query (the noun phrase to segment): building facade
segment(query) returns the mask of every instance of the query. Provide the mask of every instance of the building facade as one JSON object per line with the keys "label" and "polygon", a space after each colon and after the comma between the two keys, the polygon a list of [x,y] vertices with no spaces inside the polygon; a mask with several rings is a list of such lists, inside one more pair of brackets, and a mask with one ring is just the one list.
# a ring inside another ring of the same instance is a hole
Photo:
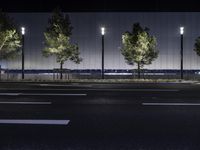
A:
{"label": "building facade", "polygon": [[[157,38],[157,48],[159,51],[159,56],[152,64],[144,67],[146,69],[180,69],[180,37],[179,26],[185,26],[184,39],[184,69],[190,70],[191,69],[200,69],[200,57],[193,51],[195,39],[200,35],[200,13],[190,12],[129,12],[112,12],[105,13],[97,12],[79,13],[68,13],[70,17],[73,28],[71,39],[73,43],[78,43],[83,61],[78,65],[71,62],[65,62],[64,68],[71,69],[101,69],[101,36],[100,29],[103,25],[106,29],[105,40],[105,69],[132,69],[138,66],[131,66],[126,63],[121,53],[121,40],[122,34],[126,31],[131,31],[133,23],[139,22],[143,27],[145,26],[150,29],[150,33]],[[44,47],[44,38],[43,33],[48,22],[48,18],[51,17],[51,13],[10,13],[10,16],[14,18],[16,22],[19,26],[25,26],[26,30],[25,39],[25,69],[48,69],[59,68],[59,65],[56,61],[55,57],[50,57],[46,58],[42,56],[42,50]],[[21,69],[21,58],[19,57],[11,61],[1,61],[2,67],[12,69]]]}

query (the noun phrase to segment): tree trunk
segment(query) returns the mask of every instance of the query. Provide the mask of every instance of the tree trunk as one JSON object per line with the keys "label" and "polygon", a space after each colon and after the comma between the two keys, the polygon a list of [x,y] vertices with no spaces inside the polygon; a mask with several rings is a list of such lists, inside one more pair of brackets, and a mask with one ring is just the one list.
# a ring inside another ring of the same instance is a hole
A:
{"label": "tree trunk", "polygon": [[140,63],[138,63],[138,79],[140,79]]}
{"label": "tree trunk", "polygon": [[61,62],[60,65],[60,78],[62,81],[63,77],[63,64],[65,63]]}

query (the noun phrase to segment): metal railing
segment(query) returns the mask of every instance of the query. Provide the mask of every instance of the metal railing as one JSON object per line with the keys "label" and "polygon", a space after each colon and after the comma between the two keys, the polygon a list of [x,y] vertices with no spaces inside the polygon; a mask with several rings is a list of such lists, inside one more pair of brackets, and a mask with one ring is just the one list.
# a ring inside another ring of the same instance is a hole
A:
{"label": "metal railing", "polygon": [[[63,80],[78,79],[100,79],[101,77],[101,71],[99,70],[74,70],[64,69],[62,70],[63,76]],[[59,80],[60,78],[60,69],[54,69],[52,70],[25,70],[25,79],[28,80]],[[141,73],[141,78],[144,79],[180,79],[180,71],[178,70],[142,70]],[[105,79],[133,79],[133,78],[137,79],[137,70],[105,70]],[[3,68],[2,69],[0,65],[0,80],[20,80],[21,78],[21,70],[11,70]],[[198,70],[185,70],[184,73],[184,79],[191,80],[200,80],[200,71]]]}

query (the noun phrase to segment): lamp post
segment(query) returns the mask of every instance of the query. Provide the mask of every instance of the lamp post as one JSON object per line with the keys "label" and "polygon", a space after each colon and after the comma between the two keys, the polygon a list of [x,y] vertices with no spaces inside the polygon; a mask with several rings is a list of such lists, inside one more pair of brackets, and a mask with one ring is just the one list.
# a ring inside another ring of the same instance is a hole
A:
{"label": "lamp post", "polygon": [[24,79],[24,39],[25,31],[25,27],[21,27],[22,41],[22,79]]}
{"label": "lamp post", "polygon": [[180,65],[181,69],[181,79],[183,79],[183,37],[184,31],[184,27],[180,27],[181,43],[181,54],[180,52],[181,56],[181,67]]}
{"label": "lamp post", "polygon": [[0,81],[1,79],[1,64],[0,66]]}
{"label": "lamp post", "polygon": [[104,39],[105,31],[105,27],[101,27],[102,43],[102,65],[101,76],[103,80],[104,78]]}

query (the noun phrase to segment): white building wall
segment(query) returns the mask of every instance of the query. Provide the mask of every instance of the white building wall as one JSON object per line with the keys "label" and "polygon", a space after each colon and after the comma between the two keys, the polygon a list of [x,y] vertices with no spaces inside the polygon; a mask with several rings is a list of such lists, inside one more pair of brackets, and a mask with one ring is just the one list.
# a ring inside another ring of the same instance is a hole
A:
{"label": "white building wall", "polygon": [[[152,34],[156,36],[158,44],[157,48],[160,51],[159,56],[152,64],[144,67],[148,69],[180,69],[180,41],[179,26],[185,26],[184,43],[184,69],[200,69],[200,59],[193,50],[194,42],[196,37],[200,36],[200,13],[190,12],[189,13],[183,12],[154,12],[143,13],[139,12],[131,13],[119,13],[69,13],[72,24],[74,28],[73,31],[72,40],[74,43],[78,43],[83,61],[78,65],[71,62],[66,62],[64,65],[65,68],[74,69],[101,69],[101,43],[100,26],[106,26],[105,45],[105,69],[129,69],[136,68],[136,66],[127,65],[120,51],[121,45],[121,35],[126,31],[131,30],[133,23],[138,22],[143,26],[147,26]],[[47,24],[50,13],[11,13],[10,15],[14,18],[19,25],[23,25],[26,27],[25,44],[25,69],[48,69],[57,68],[60,66],[56,62],[55,57],[46,58],[42,56],[41,50],[43,49],[43,42],[44,40],[43,33]],[[21,58],[19,57],[13,61],[1,61],[3,67],[14,69],[21,69]]]}

